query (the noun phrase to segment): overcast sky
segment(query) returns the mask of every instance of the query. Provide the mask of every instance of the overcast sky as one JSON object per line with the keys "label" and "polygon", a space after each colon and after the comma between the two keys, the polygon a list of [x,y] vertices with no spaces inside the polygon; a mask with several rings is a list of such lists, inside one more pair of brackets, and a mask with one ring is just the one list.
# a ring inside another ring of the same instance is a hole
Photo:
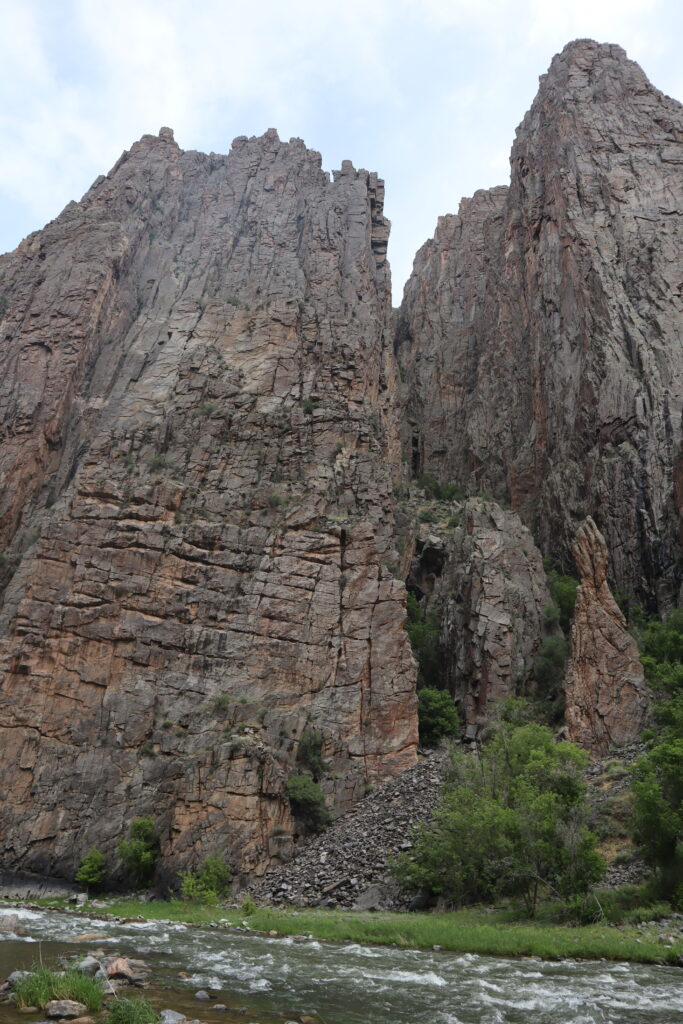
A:
{"label": "overcast sky", "polygon": [[98,174],[106,172],[135,139],[169,125],[181,147],[226,153],[234,136],[259,134],[274,126],[285,140],[297,135],[322,152],[324,168],[334,170],[345,159],[382,175],[387,183],[386,211],[393,224],[389,251],[397,300],[418,247],[433,233],[438,214],[456,212],[461,195],[509,181],[509,151],[516,130],[552,57],[570,40],[581,36],[622,44],[660,90],[683,100],[683,1],[675,0],[225,0],[0,0],[0,251],[12,250],[25,235],[57,215],[68,201],[80,198]]}

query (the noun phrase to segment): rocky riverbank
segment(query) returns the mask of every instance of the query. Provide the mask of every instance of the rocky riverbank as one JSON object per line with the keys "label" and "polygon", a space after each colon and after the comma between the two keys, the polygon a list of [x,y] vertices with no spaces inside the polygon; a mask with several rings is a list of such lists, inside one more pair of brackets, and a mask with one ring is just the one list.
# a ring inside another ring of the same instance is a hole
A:
{"label": "rocky riverbank", "polygon": [[[414,827],[428,822],[438,802],[448,758],[446,750],[437,750],[423,756],[415,766],[373,791],[351,811],[341,817],[322,835],[314,837],[296,852],[293,860],[268,872],[264,878],[242,890],[240,896],[250,896],[259,903],[367,909],[406,910],[415,905],[411,897],[399,889],[390,872],[389,865],[392,858],[411,849]],[[644,749],[642,744],[631,744],[618,752],[590,763],[586,775],[594,821],[609,867],[604,883],[609,888],[641,883],[647,875],[646,867],[637,855],[629,838],[629,768]]]}
{"label": "rocky riverbank", "polygon": [[392,857],[411,849],[413,828],[428,821],[438,801],[448,756],[446,750],[438,750],[421,757],[418,763],[389,782],[370,792],[356,808],[335,821],[325,833],[310,840],[291,862],[270,871],[262,880],[247,887],[243,894],[263,903],[367,909],[407,909],[411,899],[400,891],[389,870],[389,863]]}

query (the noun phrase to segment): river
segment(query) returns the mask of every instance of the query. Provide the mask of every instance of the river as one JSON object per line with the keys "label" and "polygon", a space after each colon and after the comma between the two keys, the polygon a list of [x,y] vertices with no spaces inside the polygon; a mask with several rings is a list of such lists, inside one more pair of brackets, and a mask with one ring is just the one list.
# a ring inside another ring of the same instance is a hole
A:
{"label": "river", "polygon": [[[19,909],[24,936],[0,934],[0,977],[39,961],[52,963],[57,955],[98,947],[144,958],[154,969],[151,996],[157,1008],[174,1008],[201,1019],[248,1024],[277,1024],[309,1013],[323,1024],[683,1024],[683,974],[679,968],[596,962],[513,960],[440,952],[410,951],[379,947],[258,936],[246,933],[160,922],[117,922],[66,914]],[[29,1023],[43,1018],[0,1007],[2,1024]],[[68,940],[87,932],[107,933],[108,939],[76,945]],[[201,1004],[193,998],[199,988],[211,990],[211,1004]],[[226,1004],[229,1011],[218,1014],[208,1008],[217,1001]],[[1,907],[0,916],[16,912],[16,908]],[[191,974],[186,980],[177,977],[180,970]]]}

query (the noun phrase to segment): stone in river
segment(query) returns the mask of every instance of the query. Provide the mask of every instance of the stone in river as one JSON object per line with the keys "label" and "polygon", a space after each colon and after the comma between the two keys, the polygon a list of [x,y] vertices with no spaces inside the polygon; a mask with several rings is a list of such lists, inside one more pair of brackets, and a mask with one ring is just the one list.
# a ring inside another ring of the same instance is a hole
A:
{"label": "stone in river", "polygon": [[127,958],[118,957],[106,966],[106,973],[108,978],[123,978],[130,981],[134,976]]}
{"label": "stone in river", "polygon": [[100,968],[99,960],[93,956],[89,955],[77,964],[77,969],[82,973],[90,975],[95,975]]}
{"label": "stone in river", "polygon": [[45,1011],[48,1018],[55,1019],[64,1019],[73,1020],[83,1016],[86,1012],[87,1008],[84,1004],[68,999],[52,1000],[46,1004]]}

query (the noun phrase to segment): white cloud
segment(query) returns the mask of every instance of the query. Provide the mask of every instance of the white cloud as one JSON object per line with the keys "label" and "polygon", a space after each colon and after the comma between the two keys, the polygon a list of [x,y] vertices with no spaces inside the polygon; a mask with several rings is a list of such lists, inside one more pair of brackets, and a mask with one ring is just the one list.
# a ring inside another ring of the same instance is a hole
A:
{"label": "white cloud", "polygon": [[661,88],[675,95],[683,92],[675,24],[682,25],[679,0],[575,0],[562,6],[543,0],[351,0],[341,4],[327,0],[122,0],[103,7],[98,0],[0,0],[5,25],[12,25],[0,38],[0,248],[13,246],[20,239],[2,231],[14,218],[2,212],[27,208],[25,231],[38,227],[86,189],[141,134],[170,124],[181,146],[226,151],[234,134],[257,134],[271,126],[321,149],[328,168],[347,156],[387,178],[387,203],[394,222],[390,256],[399,280],[408,270],[415,251],[431,231],[440,212],[457,209],[461,194],[507,181],[509,145],[551,57],[568,39],[588,35],[622,44]]}

